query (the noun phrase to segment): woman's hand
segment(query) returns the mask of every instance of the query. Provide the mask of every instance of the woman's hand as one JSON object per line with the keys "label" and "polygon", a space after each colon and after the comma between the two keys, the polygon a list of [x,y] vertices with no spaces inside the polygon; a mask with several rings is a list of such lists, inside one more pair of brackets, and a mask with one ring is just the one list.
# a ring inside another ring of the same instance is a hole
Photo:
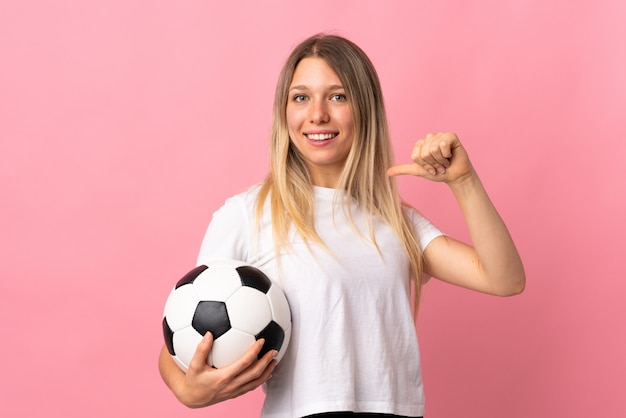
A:
{"label": "woman's hand", "polygon": [[159,359],[159,367],[163,380],[174,393],[180,402],[191,408],[197,408],[207,406],[239,396],[258,387],[269,379],[276,364],[276,350],[271,350],[260,359],[256,359],[262,348],[264,340],[257,340],[240,359],[227,366],[217,369],[207,365],[207,359],[213,343],[212,335],[208,332],[198,346],[185,374],[174,362],[166,348],[162,348]]}
{"label": "woman's hand", "polygon": [[411,159],[414,163],[396,165],[389,168],[387,173],[389,176],[402,175],[413,175],[426,178],[430,180],[448,183],[452,183],[461,181],[471,175],[473,171],[473,167],[465,150],[456,134],[452,133],[438,133],[436,134],[429,134],[423,139],[418,140],[414,146],[411,155]]}
{"label": "woman's hand", "polygon": [[422,177],[435,181],[445,182],[453,193],[463,214],[471,237],[472,246],[447,236],[438,237],[425,249],[424,254],[429,275],[449,283],[486,293],[503,296],[515,295],[523,291],[525,284],[525,275],[522,262],[506,226],[496,210],[472,165],[464,148],[454,133],[430,134],[415,143],[411,156],[413,163],[392,166],[388,170],[389,176],[408,174]]}

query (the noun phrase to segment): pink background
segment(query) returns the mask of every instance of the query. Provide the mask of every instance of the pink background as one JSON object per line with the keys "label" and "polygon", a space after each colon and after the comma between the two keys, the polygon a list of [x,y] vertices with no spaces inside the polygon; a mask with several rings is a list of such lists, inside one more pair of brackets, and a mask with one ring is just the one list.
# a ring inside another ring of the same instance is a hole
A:
{"label": "pink background", "polygon": [[[0,219],[1,417],[209,416],[228,417],[257,416],[263,397],[259,391],[203,411],[191,411],[177,403],[158,377],[157,356],[162,340],[160,325],[163,303],[173,283],[193,265],[209,216],[227,197],[262,179],[267,167],[267,140],[275,81],[284,59],[296,43],[318,31],[335,31],[356,41],[372,57],[382,80],[398,160],[406,160],[413,142],[429,132],[451,130],[459,134],[516,240],[527,270],[528,282],[524,295],[503,300],[432,282],[427,286],[418,326],[424,364],[428,417],[613,417],[626,415],[622,392],[626,386],[625,275],[617,260],[623,260],[626,202],[624,181],[626,86],[626,3],[618,0],[560,1],[395,1],[240,2],[126,0],[104,1],[18,1],[0,4]],[[403,177],[403,195],[452,236],[467,238],[460,214],[445,186]]]}

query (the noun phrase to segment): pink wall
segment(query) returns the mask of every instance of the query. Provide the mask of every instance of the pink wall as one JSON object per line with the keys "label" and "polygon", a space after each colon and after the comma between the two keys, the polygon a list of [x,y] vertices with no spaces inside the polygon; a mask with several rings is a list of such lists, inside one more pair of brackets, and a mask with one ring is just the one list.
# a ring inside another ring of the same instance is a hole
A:
{"label": "pink wall", "polygon": [[[240,2],[119,0],[103,2],[23,0],[0,5],[0,255],[0,316],[2,320],[0,416],[153,416],[256,416],[263,396],[257,392],[205,411],[190,411],[179,405],[160,381],[156,365],[163,303],[172,283],[194,263],[200,240],[211,214],[226,197],[261,179],[266,170],[268,129],[274,85],[279,68],[293,45],[312,33],[331,29],[356,41],[368,52],[380,72],[399,159],[406,159],[413,141],[430,131],[453,130],[459,134],[513,234],[525,261],[528,277],[527,292],[513,299],[497,299],[432,282],[427,287],[419,322],[428,404],[428,417],[610,417],[626,415],[622,391],[626,387],[625,275],[617,260],[623,260],[626,202],[624,181],[626,86],[626,3],[615,0],[570,1],[384,1]],[[452,235],[467,237],[460,215],[445,187],[414,179],[402,179],[404,196]]]}

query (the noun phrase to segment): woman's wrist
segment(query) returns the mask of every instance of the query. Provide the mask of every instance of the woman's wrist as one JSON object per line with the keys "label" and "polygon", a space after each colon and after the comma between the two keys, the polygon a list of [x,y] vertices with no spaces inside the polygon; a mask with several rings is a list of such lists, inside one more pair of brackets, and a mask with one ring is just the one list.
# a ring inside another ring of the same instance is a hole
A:
{"label": "woman's wrist", "polygon": [[482,183],[477,173],[474,169],[470,169],[472,170],[467,174],[459,177],[454,180],[447,183],[449,187],[454,194],[459,197],[467,194],[471,191],[477,188],[482,189]]}

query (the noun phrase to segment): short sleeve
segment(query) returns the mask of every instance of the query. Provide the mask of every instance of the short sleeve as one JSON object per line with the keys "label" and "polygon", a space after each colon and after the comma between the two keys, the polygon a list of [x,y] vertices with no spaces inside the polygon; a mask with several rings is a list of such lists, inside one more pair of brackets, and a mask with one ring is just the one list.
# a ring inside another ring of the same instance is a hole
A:
{"label": "short sleeve", "polygon": [[218,209],[213,215],[203,239],[197,261],[197,265],[206,264],[218,260],[231,259],[245,261],[248,256],[250,223],[246,208],[243,201],[240,196],[235,196],[226,200],[223,206]]}
{"label": "short sleeve", "polygon": [[439,236],[446,235],[441,230],[429,221],[429,220],[412,208],[406,208],[407,214],[410,221],[412,222],[414,229],[417,233],[420,247],[423,252],[426,248],[433,240]]}

